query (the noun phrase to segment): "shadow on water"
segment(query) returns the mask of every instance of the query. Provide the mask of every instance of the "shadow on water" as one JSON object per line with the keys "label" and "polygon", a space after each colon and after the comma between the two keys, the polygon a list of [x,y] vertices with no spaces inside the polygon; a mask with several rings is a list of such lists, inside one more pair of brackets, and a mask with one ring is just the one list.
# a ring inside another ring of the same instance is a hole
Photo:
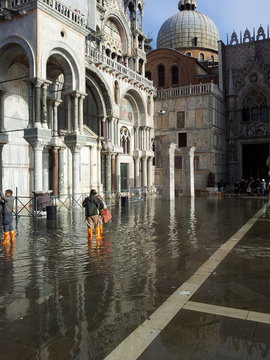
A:
{"label": "shadow on water", "polygon": [[87,241],[87,232],[82,211],[64,212],[59,214],[56,220],[20,218],[17,227],[18,236],[12,249],[1,248],[0,259],[0,333],[1,339],[0,358],[10,360],[25,359],[75,359],[82,360],[86,359],[101,360],[134,329],[140,324],[179,286],[225,241],[243,224],[247,221],[262,204],[259,200],[224,199],[219,202],[213,198],[182,198],[172,202],[154,198],[112,208],[113,221],[104,226],[104,235],[102,240],[97,240],[94,235],[92,241]]}

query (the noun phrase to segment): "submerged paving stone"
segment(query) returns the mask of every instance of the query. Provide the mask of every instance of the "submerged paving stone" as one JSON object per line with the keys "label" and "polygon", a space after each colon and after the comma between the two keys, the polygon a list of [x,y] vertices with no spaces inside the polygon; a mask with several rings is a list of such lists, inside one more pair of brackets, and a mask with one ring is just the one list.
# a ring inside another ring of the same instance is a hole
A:
{"label": "submerged paving stone", "polygon": [[[90,244],[87,240],[87,231],[82,210],[71,213],[60,213],[55,222],[44,219],[19,218],[17,229],[17,240],[13,247],[0,247],[0,335],[1,339],[0,358],[10,360],[38,358],[81,360],[85,359],[102,360],[133,331],[147,319],[171,294],[194,274],[199,267],[263,205],[263,200],[255,199],[239,199],[229,198],[219,201],[215,198],[180,198],[172,202],[154,198],[143,201],[139,201],[124,207],[118,206],[111,208],[113,221],[104,226],[105,233],[102,241],[96,241],[95,236]],[[186,345],[180,345],[187,352]],[[234,275],[235,271],[229,270]]]}

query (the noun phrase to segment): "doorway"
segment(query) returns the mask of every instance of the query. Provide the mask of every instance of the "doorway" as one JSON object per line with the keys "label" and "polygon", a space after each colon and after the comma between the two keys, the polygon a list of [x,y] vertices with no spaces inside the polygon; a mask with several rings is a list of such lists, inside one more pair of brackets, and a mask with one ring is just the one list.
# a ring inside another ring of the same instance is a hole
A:
{"label": "doorway", "polygon": [[266,161],[269,155],[269,144],[243,144],[242,147],[242,162],[243,178],[247,179],[251,177],[253,178],[268,179],[268,168],[266,165]]}
{"label": "doorway", "polygon": [[121,185],[121,191],[124,191],[128,189],[128,167],[129,165],[125,163],[120,163],[120,169]]}

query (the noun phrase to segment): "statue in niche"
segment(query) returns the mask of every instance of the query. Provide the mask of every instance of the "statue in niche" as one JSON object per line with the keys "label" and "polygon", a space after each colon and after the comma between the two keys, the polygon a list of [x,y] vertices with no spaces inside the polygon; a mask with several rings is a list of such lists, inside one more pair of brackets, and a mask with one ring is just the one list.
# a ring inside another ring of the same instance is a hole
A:
{"label": "statue in niche", "polygon": [[209,173],[207,181],[207,187],[214,187],[215,185],[215,177],[214,173],[210,172]]}

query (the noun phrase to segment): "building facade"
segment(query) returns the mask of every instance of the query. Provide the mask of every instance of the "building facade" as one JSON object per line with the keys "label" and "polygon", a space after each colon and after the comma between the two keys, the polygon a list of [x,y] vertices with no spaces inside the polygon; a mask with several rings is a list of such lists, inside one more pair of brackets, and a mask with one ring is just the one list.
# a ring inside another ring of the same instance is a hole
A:
{"label": "building facade", "polygon": [[99,191],[120,191],[133,187],[153,185],[152,167],[153,115],[153,96],[155,91],[152,82],[144,77],[146,57],[144,50],[145,36],[142,31],[143,17],[143,2],[138,0],[130,1],[120,1],[116,0],[81,2],[80,7],[73,1],[62,2],[56,1],[1,1],[0,24],[0,65],[1,79],[0,83],[1,167],[2,188],[17,188],[20,195],[30,195],[32,191],[41,192],[52,190],[55,195],[84,193],[94,186]]}
{"label": "building facade", "polygon": [[[218,31],[212,20],[196,10],[197,0],[180,0],[178,4],[179,12],[164,22],[160,29],[157,40],[157,49],[147,54],[146,76],[153,81],[157,89],[157,97],[155,102],[154,117],[156,140],[161,136],[167,137],[168,141],[176,144],[175,157],[175,188],[183,188],[183,177],[190,176],[188,169],[183,168],[183,160],[188,149],[195,149],[193,162],[195,190],[204,190],[222,180],[231,186],[243,178],[247,180],[251,178],[268,179],[268,168],[266,164],[269,154],[270,141],[269,136],[270,127],[269,110],[269,53],[270,49],[269,28],[265,31],[261,26],[251,33],[248,29],[238,37],[235,31],[226,45],[219,41]],[[156,185],[163,184],[162,159],[157,140],[156,153]]]}
{"label": "building facade", "polygon": [[269,84],[270,78],[270,59],[269,61],[270,48],[269,29],[266,31],[260,26],[257,31],[250,32],[248,29],[239,38],[235,32],[232,35],[230,40],[227,45],[222,47],[224,63],[223,70],[224,90],[226,95],[227,123],[227,166],[228,180],[232,183],[242,178],[267,179],[269,170],[266,164],[267,159],[270,153],[270,120],[269,116],[270,96]]}
{"label": "building facade", "polygon": [[205,190],[208,184],[209,173],[215,174],[216,181],[226,178],[225,109],[225,102],[223,94],[220,88],[218,72],[218,41],[219,37],[217,29],[211,19],[196,10],[196,1],[180,0],[178,6],[180,11],[171,17],[162,25],[158,35],[157,44],[157,49],[148,54],[147,59],[146,74],[148,78],[153,80],[154,84],[157,88],[157,97],[155,103],[155,115],[154,115],[156,142],[156,185],[162,184],[162,164],[158,141],[159,136],[166,136],[170,142],[176,144],[175,157],[175,187],[181,191],[183,184],[183,177],[190,176],[188,170],[183,167],[183,157],[188,149],[195,149],[194,156],[194,182],[196,190]]}

